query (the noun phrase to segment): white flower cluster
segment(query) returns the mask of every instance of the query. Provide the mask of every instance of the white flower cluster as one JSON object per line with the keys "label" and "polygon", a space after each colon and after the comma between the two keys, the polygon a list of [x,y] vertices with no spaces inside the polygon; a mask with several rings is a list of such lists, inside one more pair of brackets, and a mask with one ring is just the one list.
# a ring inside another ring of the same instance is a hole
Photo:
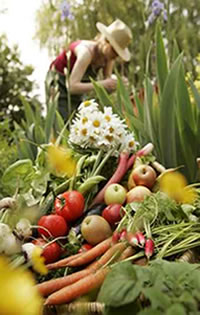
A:
{"label": "white flower cluster", "polygon": [[133,134],[129,132],[126,124],[125,120],[121,120],[118,115],[113,113],[112,107],[104,107],[103,111],[99,110],[99,105],[93,100],[89,100],[81,103],[78,109],[76,116],[72,122],[70,130],[69,141],[74,144],[81,146],[83,148],[91,148],[102,149],[103,151],[107,151],[111,149],[116,149],[115,155],[122,151],[133,152],[136,148],[136,143]]}

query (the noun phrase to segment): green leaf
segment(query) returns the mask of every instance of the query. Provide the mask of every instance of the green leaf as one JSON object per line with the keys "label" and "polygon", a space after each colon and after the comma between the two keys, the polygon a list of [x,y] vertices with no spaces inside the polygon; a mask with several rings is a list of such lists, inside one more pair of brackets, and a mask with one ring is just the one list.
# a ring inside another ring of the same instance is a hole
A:
{"label": "green leaf", "polygon": [[134,96],[134,98],[138,112],[138,117],[142,120],[143,120],[144,114],[144,107],[143,103],[142,103],[136,93]]}
{"label": "green leaf", "polygon": [[153,115],[152,115],[153,97],[153,87],[149,79],[147,77],[145,80],[145,91],[144,110],[144,124],[146,133],[149,135],[150,141],[154,143],[155,138],[154,122]]}
{"label": "green leaf", "polygon": [[185,309],[183,305],[176,303],[174,304],[166,311],[166,315],[186,315],[188,314]]}
{"label": "green leaf", "polygon": [[174,39],[173,43],[172,58],[172,62],[174,62],[177,58],[180,53],[178,45],[176,39]]}
{"label": "green leaf", "polygon": [[118,81],[117,92],[120,96],[121,100],[120,113],[122,117],[123,111],[123,109],[131,115],[134,115],[133,110],[133,103],[131,102],[129,93],[125,87],[122,80],[120,76],[118,74]]}
{"label": "green leaf", "polygon": [[156,59],[157,75],[160,92],[162,94],[165,85],[165,81],[168,74],[167,57],[165,51],[165,49],[161,31],[159,24],[157,24],[156,31]]}
{"label": "green leaf", "polygon": [[146,298],[150,300],[151,305],[153,309],[162,309],[164,312],[171,304],[171,300],[168,295],[164,292],[161,291],[161,287],[159,286],[155,286],[154,284],[154,287],[147,288],[143,290],[143,293]]}
{"label": "green leaf", "polygon": [[162,153],[162,162],[166,167],[170,167],[177,166],[177,161],[176,156],[177,152],[176,149],[175,126],[175,117],[176,95],[176,86],[181,63],[181,54],[176,60],[172,66],[171,70],[167,76],[161,99],[160,106],[159,132],[160,149]]}
{"label": "green leaf", "polygon": [[52,134],[54,122],[55,120],[55,118],[57,106],[58,93],[55,99],[50,101],[49,104],[49,110],[48,108],[45,124],[45,131],[46,141],[44,142],[48,143]]}
{"label": "green leaf", "polygon": [[147,308],[146,308],[138,313],[137,315],[164,315],[163,311],[156,310],[149,307]]}
{"label": "green leaf", "polygon": [[23,96],[20,96],[20,98],[23,104],[25,113],[26,120],[27,126],[29,126],[33,123],[35,123],[35,116],[33,111],[30,105],[27,101]]}
{"label": "green leaf", "polygon": [[36,144],[41,144],[45,143],[45,134],[44,130],[42,126],[38,124],[36,124],[34,130],[34,137]]}
{"label": "green leaf", "polygon": [[[187,87],[185,80],[185,75],[182,63],[181,64],[179,74],[177,82],[177,108],[176,106],[177,114],[177,118],[180,130],[180,134],[182,130],[183,129],[186,121],[192,130],[195,128],[193,112]],[[188,145],[186,141],[184,145]]]}
{"label": "green leaf", "polygon": [[96,80],[91,79],[91,81],[93,85],[98,99],[99,99],[100,105],[104,107],[105,106],[112,106],[110,107],[114,108],[114,105],[110,97],[109,96],[109,95],[103,86],[95,81]]}
{"label": "green leaf", "polygon": [[32,162],[30,159],[23,159],[25,160],[20,160],[14,163],[7,168],[2,177],[2,181],[5,186],[9,187],[11,192],[14,193],[17,188],[21,189],[24,191],[28,191],[29,189],[35,173]]}
{"label": "green leaf", "polygon": [[117,307],[133,302],[139,295],[141,290],[140,283],[136,277],[136,273],[131,263],[125,262],[126,263],[121,263],[116,266],[108,275],[105,280],[100,290],[97,300],[110,306]]}

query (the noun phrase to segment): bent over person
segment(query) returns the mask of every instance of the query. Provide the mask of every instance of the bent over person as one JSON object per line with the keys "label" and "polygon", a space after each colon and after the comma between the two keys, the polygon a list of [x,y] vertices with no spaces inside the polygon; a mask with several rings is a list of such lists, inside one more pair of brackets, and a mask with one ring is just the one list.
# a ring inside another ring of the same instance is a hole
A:
{"label": "bent over person", "polygon": [[[116,58],[119,57],[126,62],[130,60],[131,55],[127,47],[131,41],[132,37],[131,31],[125,23],[118,19],[117,18],[114,22],[107,26],[99,22],[96,25],[99,33],[94,40],[78,40],[70,44],[68,48],[60,53],[55,60],[51,63],[50,68],[47,74],[47,80],[50,81],[50,87],[52,92],[56,84],[58,85],[59,94],[58,101],[58,110],[65,121],[70,117],[70,112],[76,109],[83,99],[83,96],[87,93],[93,90],[93,85],[90,80],[90,78],[96,80],[100,69],[102,69],[104,80],[97,81],[109,92],[116,90],[117,83],[116,78],[111,77],[111,76]],[[57,75],[58,80],[51,79],[53,73]],[[66,81],[65,68],[68,72],[68,78]],[[127,79],[123,78],[125,84],[127,83]],[[70,96],[70,106],[69,103],[68,92]]]}

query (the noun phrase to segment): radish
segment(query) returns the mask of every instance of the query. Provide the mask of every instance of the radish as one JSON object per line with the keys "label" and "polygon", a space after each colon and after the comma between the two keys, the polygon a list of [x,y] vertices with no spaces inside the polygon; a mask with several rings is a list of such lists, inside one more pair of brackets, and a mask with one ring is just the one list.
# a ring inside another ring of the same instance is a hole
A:
{"label": "radish", "polygon": [[127,232],[126,235],[126,239],[130,245],[134,246],[138,246],[138,239],[136,235],[137,234],[130,233],[132,232]]}
{"label": "radish", "polygon": [[138,246],[144,247],[145,243],[145,238],[142,232],[138,231],[138,233],[137,231],[135,235],[138,241]]}
{"label": "radish", "polygon": [[154,243],[152,239],[150,238],[146,240],[145,245],[145,254],[148,259],[153,255],[154,251]]}
{"label": "radish", "polygon": [[120,240],[122,241],[126,239],[127,230],[126,229],[122,229],[122,231],[120,233]]}

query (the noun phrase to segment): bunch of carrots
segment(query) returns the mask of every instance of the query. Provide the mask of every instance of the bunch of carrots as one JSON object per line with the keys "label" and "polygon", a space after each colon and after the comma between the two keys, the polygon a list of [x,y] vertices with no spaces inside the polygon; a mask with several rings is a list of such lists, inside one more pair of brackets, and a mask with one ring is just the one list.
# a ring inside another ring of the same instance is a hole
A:
{"label": "bunch of carrots", "polygon": [[145,252],[148,254],[147,258],[149,258],[149,251],[146,251],[145,243],[141,243],[139,247],[144,247],[145,251],[138,254],[137,256],[136,251],[137,244],[133,241],[137,238],[137,235],[130,233],[123,233],[121,238],[118,232],[114,232],[113,236],[103,241],[87,251],[70,256],[59,261],[58,262],[47,265],[48,270],[57,269],[63,267],[79,267],[84,269],[82,269],[66,276],[46,281],[37,285],[38,290],[41,295],[46,298],[45,305],[56,305],[69,303],[77,298],[90,292],[91,290],[99,288],[102,284],[106,276],[112,268],[113,264],[127,260],[133,260],[139,257],[145,256]]}

